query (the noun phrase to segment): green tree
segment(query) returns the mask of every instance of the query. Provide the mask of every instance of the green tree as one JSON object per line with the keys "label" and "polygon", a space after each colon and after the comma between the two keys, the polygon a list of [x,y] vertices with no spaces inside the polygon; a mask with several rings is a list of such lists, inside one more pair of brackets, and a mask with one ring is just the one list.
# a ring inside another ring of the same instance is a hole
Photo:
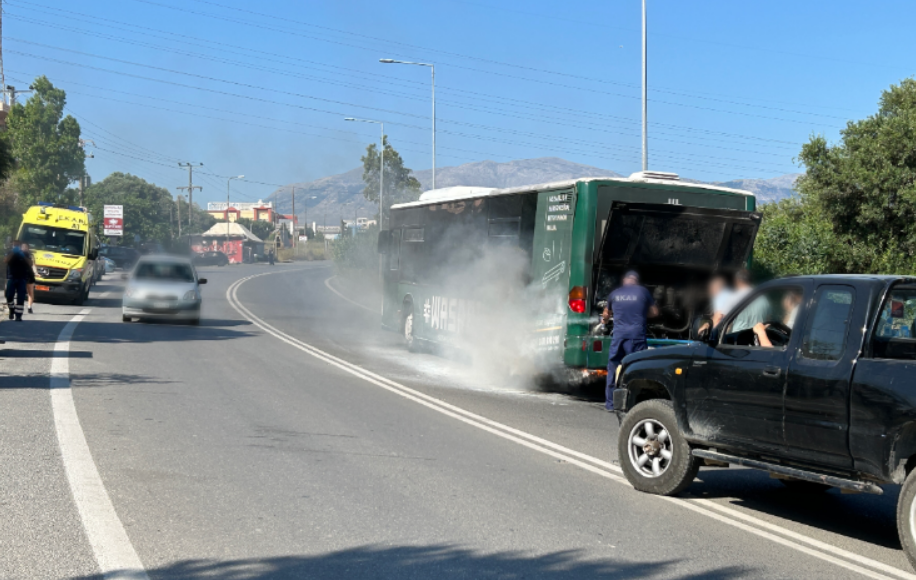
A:
{"label": "green tree", "polygon": [[823,136],[814,136],[803,147],[798,159],[806,166],[806,172],[798,181],[797,188],[813,212],[820,213],[830,224],[836,239],[834,250],[829,258],[829,270],[838,272],[911,273],[916,269],[916,133],[916,80],[906,79],[898,85],[893,85],[881,95],[878,113],[862,120],[848,123],[841,133],[841,143],[830,145]]}
{"label": "green tree", "polygon": [[85,155],[80,145],[80,128],[76,119],[69,115],[63,116],[67,96],[63,90],[55,88],[46,77],[40,76],[31,86],[34,92],[25,104],[17,104],[12,107],[7,120],[8,130],[1,136],[5,147],[16,161],[16,168],[13,174],[13,185],[20,197],[19,204],[21,209],[40,201],[73,203],[72,192],[68,194],[68,185],[81,177],[85,171],[84,163]]}
{"label": "green tree", "polygon": [[[123,205],[124,219],[124,240],[111,239],[110,242],[132,245],[136,235],[143,242],[157,241],[167,246],[171,245],[173,239],[177,237],[177,213],[174,200],[168,190],[157,186],[133,175],[118,172],[111,174],[103,180],[89,186],[84,192],[86,204],[92,216],[99,222],[103,218],[103,205]],[[182,217],[186,225],[187,214],[183,212]]]}
{"label": "green tree", "polygon": [[[420,193],[420,182],[411,175],[411,169],[404,166],[404,162],[400,155],[391,145],[385,135],[384,140],[384,189],[383,196],[386,216],[391,205],[418,200]],[[377,144],[370,144],[366,150],[366,154],[361,159],[363,166],[363,180],[366,185],[362,193],[366,199],[372,202],[377,202],[379,194],[380,160]]]}
{"label": "green tree", "polygon": [[755,242],[753,263],[755,272],[760,278],[768,278],[777,276],[827,273],[831,271],[831,264],[836,248],[835,237],[830,223],[823,214],[815,210],[811,204],[798,197],[793,197],[774,203],[765,204],[760,207],[763,217],[762,223]]}

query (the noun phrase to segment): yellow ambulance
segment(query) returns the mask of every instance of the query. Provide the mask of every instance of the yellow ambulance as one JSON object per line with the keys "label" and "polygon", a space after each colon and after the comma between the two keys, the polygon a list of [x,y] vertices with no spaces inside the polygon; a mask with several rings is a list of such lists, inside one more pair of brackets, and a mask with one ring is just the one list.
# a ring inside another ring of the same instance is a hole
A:
{"label": "yellow ambulance", "polygon": [[59,205],[42,202],[25,212],[18,236],[21,242],[28,243],[34,258],[37,272],[35,290],[35,299],[67,300],[79,305],[87,300],[98,258],[98,242],[91,228],[91,217],[85,208]]}

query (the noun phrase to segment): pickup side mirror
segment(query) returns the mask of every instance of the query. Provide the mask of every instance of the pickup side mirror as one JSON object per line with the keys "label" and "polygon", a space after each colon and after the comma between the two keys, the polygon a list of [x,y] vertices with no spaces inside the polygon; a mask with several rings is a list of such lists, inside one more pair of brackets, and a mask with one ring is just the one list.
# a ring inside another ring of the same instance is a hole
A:
{"label": "pickup side mirror", "polygon": [[198,284],[200,285],[208,283],[206,278],[201,278],[198,280]]}
{"label": "pickup side mirror", "polygon": [[389,250],[390,230],[384,230],[379,232],[378,237],[377,250],[379,254],[387,254]]}

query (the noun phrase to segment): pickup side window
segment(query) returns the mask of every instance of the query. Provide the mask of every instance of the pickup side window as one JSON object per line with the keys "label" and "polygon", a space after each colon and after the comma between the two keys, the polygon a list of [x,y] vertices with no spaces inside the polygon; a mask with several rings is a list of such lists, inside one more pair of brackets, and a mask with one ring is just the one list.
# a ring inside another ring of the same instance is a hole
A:
{"label": "pickup side window", "polygon": [[784,349],[790,341],[797,311],[804,294],[803,288],[799,286],[770,288],[753,296],[749,302],[735,314],[730,314],[721,343],[724,345],[753,348],[773,348]]}
{"label": "pickup side window", "polygon": [[802,340],[801,355],[807,359],[827,361],[838,361],[845,351],[850,317],[855,299],[855,292],[852,287],[837,285],[820,286],[816,293],[813,313],[809,315]]}
{"label": "pickup side window", "polygon": [[891,290],[879,313],[872,340],[872,351],[874,358],[916,360],[916,313],[916,287],[898,287]]}

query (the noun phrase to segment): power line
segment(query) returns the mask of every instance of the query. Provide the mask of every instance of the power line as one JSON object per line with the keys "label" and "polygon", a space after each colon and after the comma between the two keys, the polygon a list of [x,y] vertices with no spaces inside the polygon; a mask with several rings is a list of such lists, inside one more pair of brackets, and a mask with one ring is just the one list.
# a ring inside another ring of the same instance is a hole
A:
{"label": "power line", "polygon": [[[173,6],[150,0],[133,0],[133,1],[162,7],[183,12],[247,26],[298,36],[302,36],[325,42],[376,52],[377,49],[306,35],[299,31],[293,31],[261,25],[246,21],[234,19]],[[432,52],[443,53],[469,59],[489,62],[505,66],[532,70],[543,73],[572,77],[579,77],[568,73],[551,71],[496,61],[433,49],[423,49]],[[472,68],[452,63],[451,67],[497,75],[503,78],[511,78],[569,88],[568,84],[545,81],[510,75],[504,73]],[[732,111],[721,111],[707,107],[664,101],[652,100],[657,103],[741,115],[758,116],[762,118],[774,118]],[[759,105],[743,105],[753,106],[794,113],[813,115],[844,120],[844,117],[838,117],[816,113],[807,113]],[[579,78],[605,84],[622,85],[621,83],[588,77]],[[343,31],[337,31],[346,34],[350,34],[394,44],[406,44],[394,41],[390,41]],[[611,93],[605,93],[626,98],[640,99],[636,96]],[[303,25],[322,28],[328,28],[299,21],[293,21]],[[710,100],[721,100],[710,97],[692,97]],[[604,92],[590,89],[578,88],[592,92]],[[268,15],[263,15],[270,18],[279,18]],[[418,58],[409,55],[404,58]]]}
{"label": "power line", "polygon": [[[633,134],[607,130],[590,125],[581,125],[572,123],[567,119],[557,118],[553,121],[545,119],[543,115],[536,117],[514,114],[506,111],[475,107],[470,107],[458,104],[450,103],[453,107],[508,117],[547,123],[586,130],[628,136],[633,136]],[[210,57],[182,51],[173,51],[179,54],[201,58],[205,58],[218,61],[239,64],[258,70],[269,70],[271,69],[223,59],[211,59]],[[780,157],[785,155],[780,153],[764,152],[742,149],[736,149],[733,145],[728,147],[704,144],[704,146],[732,151],[739,151],[763,155],[770,155]],[[343,86],[357,88],[365,90],[372,90],[377,93],[387,94],[425,101],[427,97],[417,97],[377,90],[373,88],[369,89],[363,86],[340,83],[335,83]],[[663,137],[658,137],[657,140],[692,145],[697,145],[693,142]],[[286,76],[294,76],[302,78],[313,78],[299,75],[291,75],[280,72]],[[168,50],[160,46],[158,50]],[[144,43],[140,44],[146,46],[152,46]],[[329,82],[324,79],[319,79],[325,82]],[[722,141],[717,139],[711,139],[715,141]],[[665,131],[659,131],[664,135]]]}
{"label": "power line", "polygon": [[[557,107],[553,105],[537,103],[511,98],[462,89],[446,87],[442,87],[439,91],[462,93],[489,100],[506,101],[528,105],[535,105],[535,107],[526,107],[542,111],[552,109],[578,115],[584,114],[594,117],[606,119],[614,119],[629,123],[636,123],[634,119],[609,115],[564,107]],[[752,140],[765,142],[795,145],[794,143],[772,139],[761,138],[757,136],[752,136],[705,130],[692,127],[686,127],[670,124],[659,124],[653,123],[653,125],[694,133],[732,137],[745,140]],[[77,33],[93,35],[102,38],[112,39],[118,42],[123,42],[136,45],[154,47],[158,50],[164,49],[159,45],[151,45],[147,43],[142,43],[108,35],[104,35],[83,30],[51,25],[66,30],[70,30]],[[258,50],[246,49],[250,52],[268,55],[277,58],[316,65],[327,68],[329,64],[321,63]],[[362,81],[367,76],[383,78],[388,83],[393,82],[392,78],[374,73],[341,67],[334,67],[333,73],[340,74],[340,70],[353,70]],[[127,26],[144,30],[157,30],[126,23],[90,16],[82,15],[93,19],[117,23],[121,26]],[[230,45],[205,39],[198,39],[203,42],[219,46],[221,51],[244,54],[226,47]],[[188,44],[188,36],[180,35],[166,31],[157,31],[166,34],[180,37],[183,45]],[[398,83],[405,84],[419,85],[423,83],[409,81],[401,79]],[[224,59],[218,59],[208,56],[202,57],[221,62],[235,62]],[[58,9],[51,9],[69,14],[80,14],[75,12]],[[298,75],[292,75],[284,73],[288,76],[295,76],[299,78],[315,78]],[[200,54],[181,52],[181,54],[187,54],[200,57]],[[46,26],[50,24],[43,21],[34,21]],[[330,82],[323,78],[318,77],[323,82]],[[340,86],[353,86],[343,84]],[[377,88],[371,90],[378,92]],[[389,92],[385,94],[396,94]],[[611,95],[615,93],[604,93]],[[261,66],[257,67],[261,71]],[[595,91],[601,93],[604,91]]]}
{"label": "power line", "polygon": [[[662,159],[691,163],[696,165],[726,168],[738,170],[782,172],[784,169],[739,166],[705,161],[706,156],[682,152],[672,156],[671,154],[658,156]],[[609,151],[616,149],[631,152],[632,148],[599,143],[590,140],[574,139],[552,135],[545,135],[514,130],[496,129],[502,133],[508,133],[521,136],[549,140],[552,144],[558,141],[570,143],[576,145],[581,145],[597,147]],[[157,106],[123,101],[109,97],[92,95],[95,98],[99,98],[141,106],[182,114],[189,114],[198,117],[202,117],[234,123],[248,125],[275,130],[304,134],[327,138],[353,142],[354,141],[344,139],[288,130],[289,129],[259,125],[243,121],[239,121],[234,119],[227,119],[194,113]],[[442,133],[468,138],[518,146],[543,148],[545,145],[499,139],[486,136],[450,131],[447,130]],[[455,148],[451,147],[447,147],[444,149],[463,151],[480,155],[492,155],[492,154]],[[566,152],[573,152],[577,154],[591,154],[595,151],[587,151],[579,149],[567,149]],[[404,124],[395,124],[406,128],[421,130],[426,130],[426,128],[420,126]],[[611,155],[609,158],[630,162],[630,158],[623,158]],[[463,124],[474,127],[482,127],[486,129],[490,129],[490,127],[472,124]],[[700,161],[677,156],[698,157]],[[186,103],[177,103],[186,106],[192,106],[197,107],[199,106]],[[400,140],[402,142],[422,145],[422,144],[408,141]],[[322,128],[314,125],[305,125],[308,126]],[[328,128],[324,128],[333,131],[337,129]],[[277,119],[278,122],[289,122]],[[331,113],[337,115],[340,113],[332,112]],[[401,149],[407,151],[412,151],[409,149]],[[230,94],[234,96],[240,96],[231,93]],[[157,101],[165,100],[157,98]],[[213,107],[205,107],[209,110]],[[734,160],[742,163],[742,160]],[[71,91],[78,94],[78,91]],[[225,112],[233,113],[230,110]],[[449,157],[456,158],[455,156],[447,156]]]}
{"label": "power line", "polygon": [[[553,70],[523,65],[481,57],[411,44],[315,24],[299,20],[294,20],[286,16],[282,17],[223,4],[209,0],[192,0],[198,3],[214,6],[222,10],[229,10],[279,21],[286,23],[292,23],[335,33],[415,49],[507,67],[563,77],[634,88],[640,88],[637,85]],[[191,10],[149,0],[135,0],[133,1],[191,13],[197,15],[224,20],[244,25],[257,26],[247,21],[239,21],[215,15]],[[663,92],[688,96],[684,93],[665,90]],[[723,43],[716,43],[731,47],[741,46]],[[830,60],[844,61],[838,59],[826,58]],[[793,53],[785,53],[795,56],[800,56]],[[714,100],[721,100],[720,96]],[[702,98],[697,95],[693,98]]]}
{"label": "power line", "polygon": [[[263,102],[274,103],[301,109],[337,115],[342,115],[343,113],[336,111],[332,111],[277,101],[256,97],[190,85],[182,83],[138,75],[121,71],[114,71],[100,67],[67,61],[20,51],[7,51],[9,52],[26,56],[60,63],[75,66],[136,78],[188,88],[230,96]],[[417,118],[425,118],[423,116],[372,107],[367,107],[346,102],[307,96],[285,91],[274,90],[274,92],[307,98],[311,98],[356,107],[383,111],[393,114]],[[234,81],[228,81],[211,77],[167,69],[150,65],[141,65],[141,66],[188,76],[196,77],[245,87],[257,88],[251,85]],[[480,128],[502,132],[506,132],[505,129],[492,127],[483,125],[446,120],[442,121],[456,125]],[[565,138],[554,136],[533,135],[536,137],[554,140],[559,139],[563,140]],[[131,64],[136,64],[126,61],[122,61],[108,57],[98,57],[104,59]],[[472,138],[481,138],[471,135],[442,131],[444,132]],[[55,47],[51,47],[60,50],[68,50]],[[40,44],[30,42],[28,44]],[[707,166],[712,164],[705,163]]]}

